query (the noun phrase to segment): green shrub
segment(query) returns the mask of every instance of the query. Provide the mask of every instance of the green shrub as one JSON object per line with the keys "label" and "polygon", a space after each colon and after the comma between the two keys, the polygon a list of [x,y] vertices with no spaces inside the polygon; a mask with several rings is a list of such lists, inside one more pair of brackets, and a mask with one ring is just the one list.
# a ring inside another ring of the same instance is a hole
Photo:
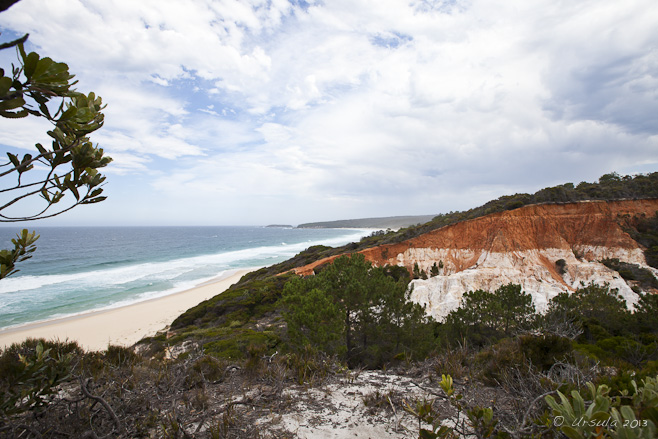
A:
{"label": "green shrub", "polygon": [[203,345],[204,353],[215,356],[219,358],[238,359],[243,359],[247,357],[248,351],[250,346],[263,345],[267,347],[268,352],[273,350],[280,342],[280,338],[274,333],[270,331],[266,331],[260,332],[249,329],[235,329],[225,338],[208,342]]}
{"label": "green shrub", "polygon": [[520,348],[518,341],[513,339],[503,339],[496,344],[480,351],[475,357],[475,362],[480,370],[479,376],[486,384],[497,385],[503,377],[506,370],[516,367],[520,367],[526,364],[525,358]]}
{"label": "green shrub", "polygon": [[554,364],[572,352],[572,342],[567,338],[551,334],[538,335],[540,336],[528,335],[522,336],[519,340],[521,352],[531,364],[540,370],[545,371],[550,369]]}
{"label": "green shrub", "polygon": [[128,366],[134,364],[139,360],[139,356],[134,352],[132,348],[122,346],[114,345],[110,345],[105,352],[105,361],[117,367]]}
{"label": "green shrub", "polygon": [[203,387],[208,382],[215,383],[223,380],[227,366],[225,361],[209,355],[205,355],[194,361],[186,378],[186,383],[190,388]]}
{"label": "green shrub", "polygon": [[573,346],[574,350],[578,351],[595,360],[603,360],[609,357],[608,353],[598,346],[594,344],[580,343],[575,343]]}
{"label": "green shrub", "polygon": [[0,417],[5,418],[25,412],[37,410],[48,404],[56,393],[56,389],[59,384],[69,379],[72,369],[73,356],[81,351],[77,343],[39,340],[30,339],[20,344],[14,344],[0,354]]}
{"label": "green shrub", "polygon": [[336,363],[334,358],[328,356],[309,345],[305,345],[302,349],[285,355],[281,360],[286,367],[292,371],[298,384],[308,383],[313,384],[325,379],[331,372]]}

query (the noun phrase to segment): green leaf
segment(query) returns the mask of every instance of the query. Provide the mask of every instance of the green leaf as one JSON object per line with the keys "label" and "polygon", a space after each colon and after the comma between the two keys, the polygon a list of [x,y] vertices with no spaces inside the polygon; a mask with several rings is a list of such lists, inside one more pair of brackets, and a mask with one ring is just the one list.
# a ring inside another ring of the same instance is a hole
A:
{"label": "green leaf", "polygon": [[33,73],[35,83],[36,82],[50,82],[44,75],[54,62],[51,58],[47,57],[46,58],[40,59],[36,65],[36,67]]}
{"label": "green leaf", "polygon": [[39,56],[36,52],[31,52],[24,61],[24,73],[28,80],[31,80],[37,68],[39,61]]}
{"label": "green leaf", "polygon": [[609,413],[605,411],[600,411],[593,413],[588,419],[588,420],[593,421],[602,422],[607,420],[610,419],[610,413]]}
{"label": "green leaf", "polygon": [[559,405],[553,397],[554,396],[549,395],[544,398],[547,404],[555,411],[560,411],[560,407]]}
{"label": "green leaf", "polygon": [[25,100],[21,97],[17,97],[19,98],[9,99],[11,100],[0,101],[0,110],[10,110],[18,108],[20,108],[26,104]]}
{"label": "green leaf", "polygon": [[91,199],[85,200],[80,204],[92,204],[104,201],[104,200],[108,198],[104,196],[103,197],[99,197]]}
{"label": "green leaf", "polygon": [[64,112],[59,119],[58,122],[61,122],[69,120],[78,114],[78,109],[72,106],[73,107],[70,107],[65,111]]}
{"label": "green leaf", "polygon": [[47,154],[48,151],[39,143],[35,144],[35,146],[40,153],[41,154]]}
{"label": "green leaf", "polygon": [[584,401],[581,395],[580,395],[576,390],[572,391],[573,404],[573,408],[575,417],[581,417],[585,412],[585,406]]}
{"label": "green leaf", "polygon": [[642,413],[642,418],[648,420],[654,424],[654,425],[658,425],[658,408],[656,407],[647,407]]}
{"label": "green leaf", "polygon": [[27,57],[24,47],[24,45],[23,43],[19,43],[17,47],[20,55],[23,62],[24,63]]}
{"label": "green leaf", "polygon": [[90,193],[89,198],[93,198],[99,196],[103,191],[103,189],[99,188],[97,188]]}
{"label": "green leaf", "polygon": [[52,119],[50,112],[46,104],[45,103],[41,103],[40,102],[39,107],[43,115],[45,115],[48,119]]}
{"label": "green leaf", "polygon": [[17,112],[9,112],[4,110],[0,110],[0,114],[2,117],[15,119],[16,118],[23,118],[28,116],[28,111],[24,109]]}
{"label": "green leaf", "polygon": [[628,406],[621,406],[620,411],[625,420],[635,420],[636,418],[634,413],[632,409]]}
{"label": "green leaf", "polygon": [[4,77],[4,76],[0,78],[0,96],[6,96],[9,91],[13,82],[12,78],[6,77]]}
{"label": "green leaf", "polygon": [[68,189],[72,192],[76,199],[77,200],[81,199],[77,188],[75,184],[75,183],[70,180],[66,180],[65,182]]}
{"label": "green leaf", "polygon": [[563,414],[567,414],[569,419],[575,419],[576,417],[573,409],[571,404],[565,395],[558,391],[558,396],[560,397],[562,404],[561,409]]}
{"label": "green leaf", "polygon": [[559,429],[565,434],[565,435],[571,439],[582,439],[584,438],[582,434],[578,431],[572,427],[568,426],[564,426]]}
{"label": "green leaf", "polygon": [[15,167],[16,167],[20,166],[20,162],[17,156],[13,154],[9,153],[7,153],[7,155],[14,166]]}
{"label": "green leaf", "polygon": [[30,154],[25,154],[23,158],[21,163],[21,167],[16,170],[20,173],[22,173],[30,170],[34,167],[31,163],[32,159],[32,155]]}
{"label": "green leaf", "polygon": [[56,192],[52,198],[51,203],[51,204],[55,204],[59,202],[62,198],[64,195],[64,193],[62,192]]}

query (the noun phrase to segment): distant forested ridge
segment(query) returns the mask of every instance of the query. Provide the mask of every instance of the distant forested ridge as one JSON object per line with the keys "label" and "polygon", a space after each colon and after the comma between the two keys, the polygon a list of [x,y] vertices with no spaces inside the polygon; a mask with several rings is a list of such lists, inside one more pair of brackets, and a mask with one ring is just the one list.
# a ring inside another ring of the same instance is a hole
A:
{"label": "distant forested ridge", "polygon": [[407,227],[413,225],[423,224],[433,219],[436,215],[420,215],[418,216],[399,216],[375,218],[370,218],[330,221],[300,224],[297,228],[384,228],[397,229],[403,227]]}

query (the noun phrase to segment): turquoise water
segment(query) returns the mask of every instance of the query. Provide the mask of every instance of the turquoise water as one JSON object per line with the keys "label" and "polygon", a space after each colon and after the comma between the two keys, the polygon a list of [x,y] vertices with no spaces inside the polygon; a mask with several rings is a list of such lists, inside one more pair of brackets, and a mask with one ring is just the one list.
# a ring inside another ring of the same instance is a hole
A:
{"label": "turquoise water", "polygon": [[[313,245],[339,246],[359,239],[369,234],[370,230],[338,229],[307,229],[248,227],[118,227],[50,228],[39,227],[36,232],[41,235],[33,258],[20,264],[18,273],[0,281],[0,328],[82,313],[92,310],[116,307],[185,290],[238,269],[268,266],[285,260]],[[0,248],[10,248],[10,241],[19,230],[11,228],[0,228]]]}

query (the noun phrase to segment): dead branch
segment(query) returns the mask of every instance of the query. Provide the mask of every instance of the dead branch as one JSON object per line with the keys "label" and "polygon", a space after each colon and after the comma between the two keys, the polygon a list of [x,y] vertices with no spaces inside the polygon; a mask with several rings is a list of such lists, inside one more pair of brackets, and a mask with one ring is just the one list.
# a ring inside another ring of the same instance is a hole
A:
{"label": "dead branch", "polygon": [[[82,391],[85,396],[93,401],[102,405],[108,414],[112,419],[114,423],[116,430],[120,432],[124,432],[123,426],[121,422],[112,408],[102,397],[93,395],[90,393],[87,387],[91,379],[84,380],[80,376],[80,386]],[[114,430],[106,435],[101,437],[97,436],[93,430],[89,430],[82,435],[83,438],[89,437],[95,439],[109,438]]]}

